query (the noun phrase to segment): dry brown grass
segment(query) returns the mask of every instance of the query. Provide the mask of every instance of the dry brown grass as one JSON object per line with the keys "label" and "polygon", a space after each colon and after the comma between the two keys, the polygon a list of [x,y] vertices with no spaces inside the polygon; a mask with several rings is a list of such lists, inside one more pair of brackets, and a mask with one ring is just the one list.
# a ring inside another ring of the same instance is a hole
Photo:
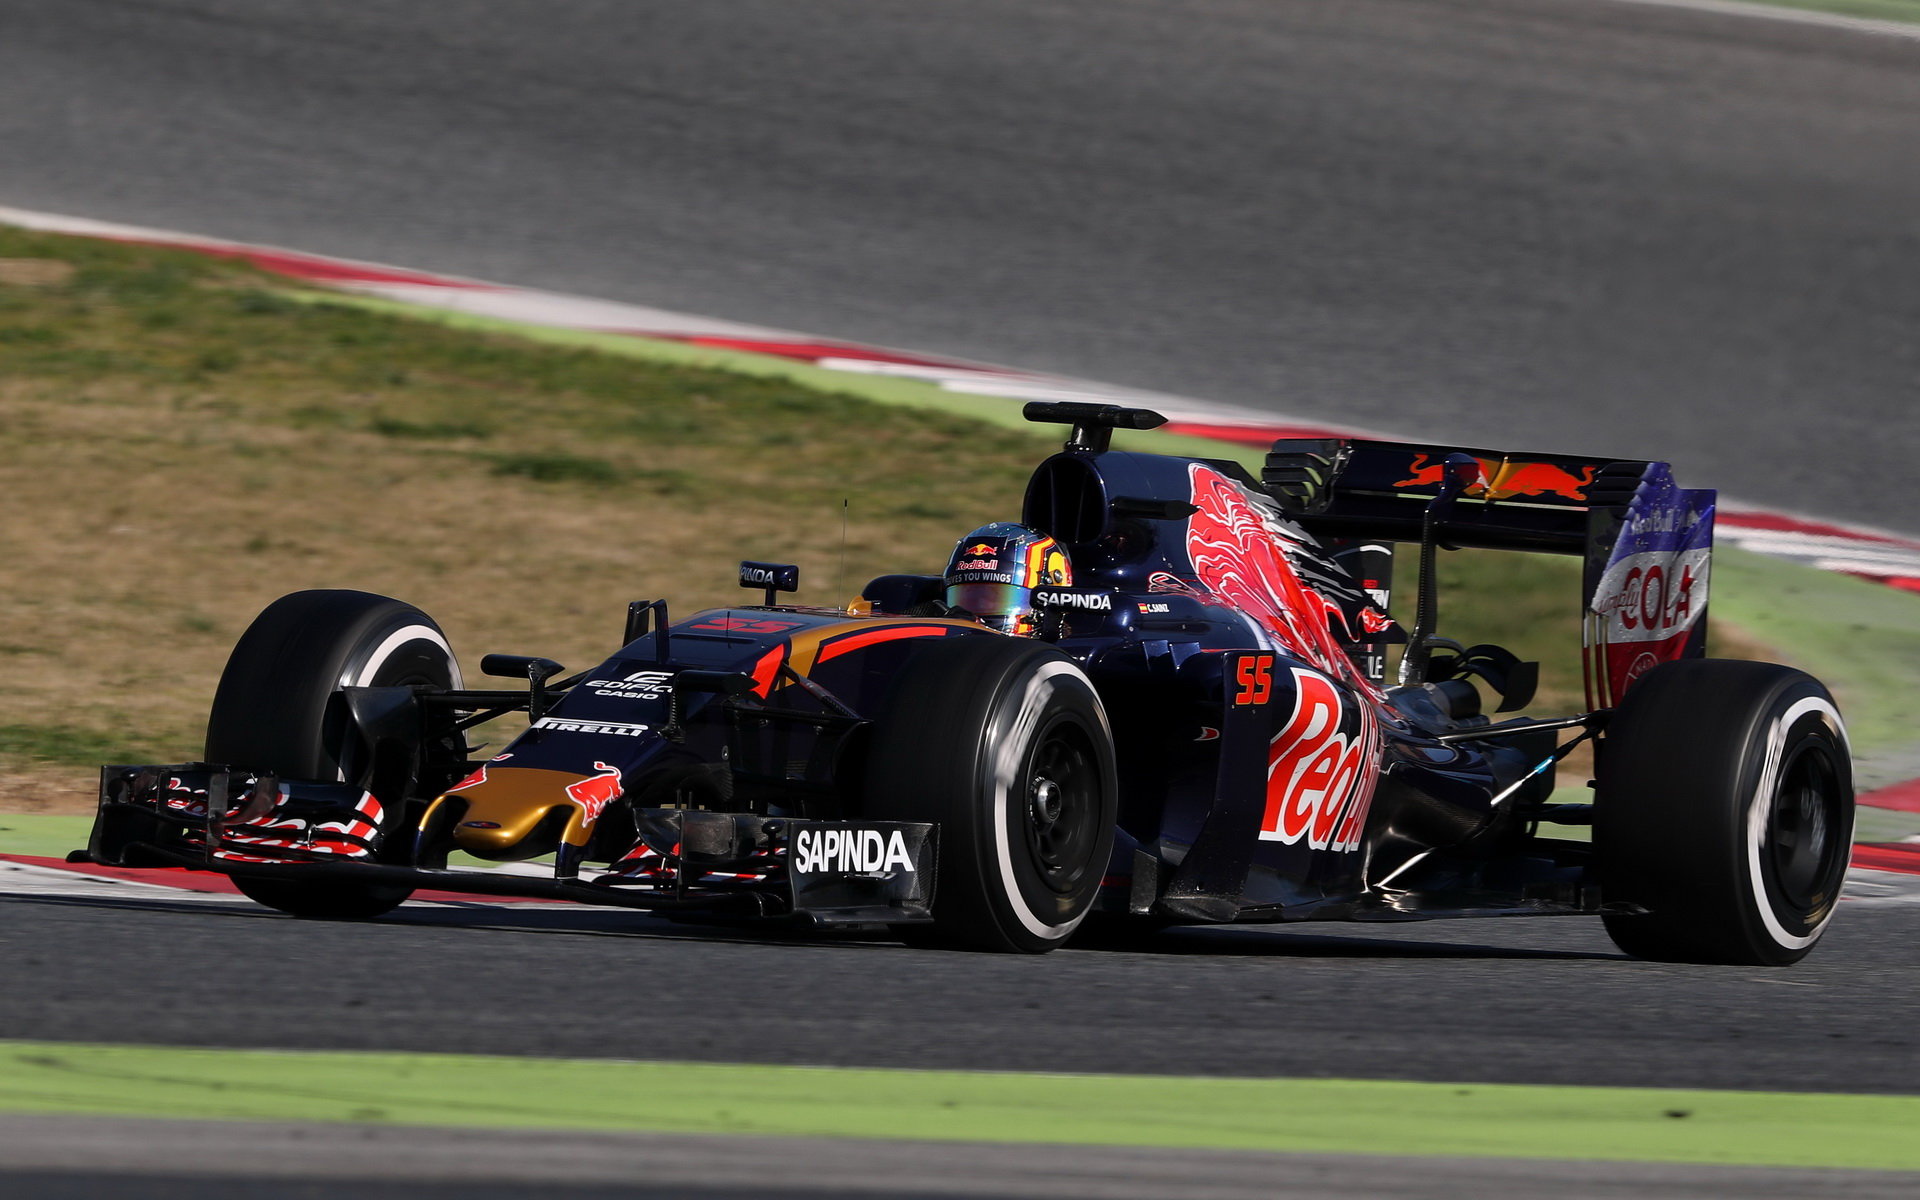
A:
{"label": "dry brown grass", "polygon": [[93,811],[97,802],[97,772],[80,767],[28,761],[8,762],[0,759],[0,812],[85,815]]}
{"label": "dry brown grass", "polygon": [[0,258],[0,284],[25,287],[49,286],[64,283],[71,279],[75,271],[73,265],[57,259],[43,258]]}

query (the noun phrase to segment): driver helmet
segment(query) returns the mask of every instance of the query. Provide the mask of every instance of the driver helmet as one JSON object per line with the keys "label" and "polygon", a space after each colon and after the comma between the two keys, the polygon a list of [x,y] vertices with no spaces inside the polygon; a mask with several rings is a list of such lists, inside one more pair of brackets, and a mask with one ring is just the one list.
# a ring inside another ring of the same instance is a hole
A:
{"label": "driver helmet", "polygon": [[995,630],[1029,637],[1036,629],[1032,599],[1033,588],[1071,585],[1071,567],[1063,548],[1051,537],[1018,523],[998,522],[980,527],[959,540],[945,572],[945,602],[949,607],[963,610]]}

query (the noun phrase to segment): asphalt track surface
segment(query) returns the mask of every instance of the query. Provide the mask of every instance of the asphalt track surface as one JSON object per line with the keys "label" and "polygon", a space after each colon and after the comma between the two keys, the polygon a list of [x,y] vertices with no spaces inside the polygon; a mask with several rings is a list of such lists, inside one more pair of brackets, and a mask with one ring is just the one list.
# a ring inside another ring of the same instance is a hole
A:
{"label": "asphalt track surface", "polygon": [[1469,444],[1673,457],[1687,478],[1769,506],[1920,532],[1912,470],[1920,445],[1920,41],[1602,0],[734,0],[478,0],[319,7],[301,0],[10,0],[0,8],[0,203],[292,246],[1107,380]]}
{"label": "asphalt track surface", "polygon": [[1920,1047],[1911,982],[1920,971],[1913,905],[1851,903],[1815,954],[1791,970],[1691,967],[1634,962],[1615,953],[1596,921],[1572,918],[1435,922],[1392,928],[1326,925],[1170,931],[1146,942],[1022,957],[916,950],[886,940],[763,938],[632,914],[565,907],[413,908],[369,925],[297,921],[244,903],[0,897],[0,1027],[8,1038],[257,1048],[378,1050],[1021,1071],[1415,1079],[1437,1081],[1913,1093]]}
{"label": "asphalt track surface", "polygon": [[1807,1196],[1906,1200],[1920,1183],[1913,1173],[1522,1161],[1492,1162],[1437,1158],[1375,1159],[1354,1156],[1008,1146],[983,1154],[979,1146],[952,1143],[823,1141],[708,1135],[628,1136],[111,1120],[86,1128],[53,1117],[0,1117],[0,1164],[0,1180],[16,1200],[215,1200],[266,1195],[314,1200],[515,1200],[533,1185],[556,1200],[790,1200],[842,1197],[1030,1197],[1047,1200],[1261,1200],[1297,1196],[1323,1200],[1426,1200],[1445,1195],[1583,1200],[1718,1200],[1731,1194],[1754,1200]]}

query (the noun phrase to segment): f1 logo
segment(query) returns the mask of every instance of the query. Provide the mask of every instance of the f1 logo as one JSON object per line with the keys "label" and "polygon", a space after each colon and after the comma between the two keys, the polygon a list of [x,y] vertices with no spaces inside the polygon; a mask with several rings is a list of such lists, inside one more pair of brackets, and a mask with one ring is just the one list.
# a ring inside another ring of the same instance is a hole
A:
{"label": "f1 logo", "polygon": [[1272,669],[1274,664],[1274,656],[1270,654],[1255,654],[1238,657],[1236,665],[1236,680],[1239,686],[1233,700],[1234,706],[1263,706],[1270,702],[1273,691]]}

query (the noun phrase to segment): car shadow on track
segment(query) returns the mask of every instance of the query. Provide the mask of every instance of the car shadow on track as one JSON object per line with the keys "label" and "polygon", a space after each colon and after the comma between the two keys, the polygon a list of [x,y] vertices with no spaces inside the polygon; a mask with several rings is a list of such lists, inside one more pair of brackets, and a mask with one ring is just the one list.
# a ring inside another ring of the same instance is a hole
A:
{"label": "car shadow on track", "polygon": [[1444,941],[1406,936],[1404,924],[1389,927],[1371,926],[1367,933],[1341,934],[1304,931],[1300,926],[1175,927],[1159,929],[1098,928],[1078,934],[1067,949],[1094,953],[1170,956],[1294,958],[1465,959],[1632,961],[1625,955],[1612,951],[1491,944],[1475,941]]}
{"label": "car shadow on track", "polygon": [[0,902],[125,912],[287,922],[291,926],[368,927],[411,927],[550,936],[580,936],[766,945],[901,948],[897,940],[881,929],[830,934],[781,925],[752,928],[730,925],[672,921],[627,910],[558,904],[517,906],[455,903],[430,907],[405,906],[387,915],[365,921],[337,921],[292,917],[235,896],[203,900],[175,900],[162,897],[82,896],[0,892]]}
{"label": "car shadow on track", "polygon": [[379,920],[383,923],[504,933],[604,937],[762,945],[898,948],[898,940],[882,928],[844,930],[824,935],[819,930],[773,922],[755,927],[721,921],[673,920],[627,910],[566,905],[506,907],[479,904],[428,909],[402,909]]}
{"label": "car shadow on track", "polygon": [[[1306,933],[1300,926],[1264,926],[1083,929],[1062,952],[1219,957],[1549,959],[1625,960],[1624,954],[1422,939],[1407,936],[1409,923],[1367,926],[1367,934]],[[624,937],[747,944],[886,949],[907,953],[951,954],[955,951],[904,946],[885,928],[851,929],[829,933],[775,922],[749,929],[722,921],[675,921],[622,911],[556,905],[507,908],[477,904],[471,907],[401,910],[383,920],[438,927],[502,932]]]}
{"label": "car shadow on track", "polygon": [[[1109,955],[1350,959],[1631,960],[1618,953],[1411,938],[1403,925],[1366,927],[1367,932],[1344,934],[1308,932],[1299,926],[1170,927],[1161,928],[1102,925],[1083,929],[1061,953]],[[955,951],[907,947],[881,927],[828,933],[776,924],[753,928],[717,923],[678,922],[622,910],[556,905],[502,906],[476,903],[441,907],[404,907],[367,925],[469,930],[476,934],[532,934],[555,937],[592,937],[727,944],[881,950],[904,954],[951,954]],[[103,910],[310,924],[307,919],[287,916],[238,899],[202,900],[17,894],[0,896],[0,901]],[[312,922],[337,926],[352,922]]]}

